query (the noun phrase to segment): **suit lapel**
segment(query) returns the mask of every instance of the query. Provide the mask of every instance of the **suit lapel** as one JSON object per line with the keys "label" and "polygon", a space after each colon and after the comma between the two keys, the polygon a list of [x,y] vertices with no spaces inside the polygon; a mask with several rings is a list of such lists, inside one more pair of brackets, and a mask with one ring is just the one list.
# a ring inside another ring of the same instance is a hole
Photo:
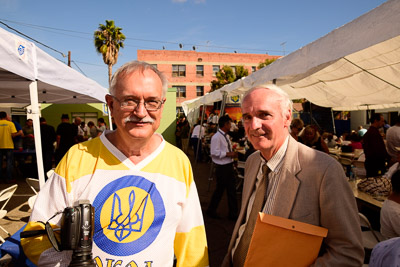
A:
{"label": "suit lapel", "polygon": [[298,143],[290,135],[287,150],[282,167],[280,180],[277,192],[274,206],[272,211],[272,215],[279,216],[285,218],[289,218],[292,209],[294,204],[300,183],[296,176],[301,169],[298,158]]}
{"label": "suit lapel", "polygon": [[255,184],[257,179],[257,175],[260,167],[261,162],[260,153],[259,151],[255,152],[259,155],[255,156],[255,155],[251,158],[254,159],[250,161],[248,166],[246,169],[246,179],[250,180],[244,184],[247,185],[243,188],[243,192],[242,197],[243,197],[242,202],[242,207],[247,207],[249,199],[254,189]]}

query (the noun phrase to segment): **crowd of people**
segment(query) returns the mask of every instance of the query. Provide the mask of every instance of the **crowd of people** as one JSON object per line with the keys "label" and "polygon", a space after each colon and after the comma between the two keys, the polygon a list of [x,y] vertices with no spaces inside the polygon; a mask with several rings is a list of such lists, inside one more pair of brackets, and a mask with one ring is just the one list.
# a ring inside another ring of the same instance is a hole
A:
{"label": "crowd of people", "polygon": [[[68,114],[62,114],[61,118],[61,122],[56,129],[53,126],[49,125],[44,117],[40,117],[40,123],[41,141],[44,172],[46,173],[57,165],[68,150],[75,144],[100,136],[106,128],[106,124],[103,118],[99,118],[96,126],[93,121],[89,121],[87,125],[80,117],[75,117],[73,123],[70,123],[70,119]],[[35,134],[32,119],[27,119],[23,128],[17,120],[13,120],[5,111],[0,112],[0,129],[1,133],[0,144],[0,164],[2,164],[4,156],[6,159],[6,178],[2,179],[2,171],[0,171],[0,181],[7,183],[14,183],[17,181],[12,178],[12,171],[15,166],[14,155],[14,151],[22,152],[27,151],[35,152]],[[21,167],[28,157],[32,155],[22,154],[16,160]]]}
{"label": "crowd of people", "polygon": [[[181,116],[177,121],[176,131],[175,134],[177,147],[183,150],[188,156],[188,148],[192,148],[197,161],[212,162],[211,153],[211,142],[213,135],[217,133],[219,126],[218,127],[220,115],[219,117],[215,111],[211,111],[208,117],[205,115],[202,126],[199,118],[191,128],[185,116]],[[240,147],[244,147],[245,151],[254,152],[251,144],[247,140],[244,129],[243,124],[241,120],[233,120],[227,112],[224,116],[230,117],[229,128],[227,132],[230,142],[236,143]],[[244,161],[249,154],[247,155],[238,154],[239,160]]]}

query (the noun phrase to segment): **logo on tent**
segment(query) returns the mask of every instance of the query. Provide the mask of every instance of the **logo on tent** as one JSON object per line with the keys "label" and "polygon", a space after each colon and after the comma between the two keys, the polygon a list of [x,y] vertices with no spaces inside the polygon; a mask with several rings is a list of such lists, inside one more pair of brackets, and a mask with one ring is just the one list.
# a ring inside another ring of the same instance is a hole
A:
{"label": "logo on tent", "polygon": [[20,56],[22,56],[23,55],[25,51],[25,47],[23,45],[19,45],[18,50]]}
{"label": "logo on tent", "polygon": [[17,50],[18,56],[19,54],[20,59],[24,60],[28,59],[26,58],[27,56],[27,49],[26,49],[27,47],[25,43],[19,40],[15,40],[15,46]]}
{"label": "logo on tent", "polygon": [[231,97],[231,101],[234,103],[238,103],[240,99],[238,95],[237,96],[233,96]]}

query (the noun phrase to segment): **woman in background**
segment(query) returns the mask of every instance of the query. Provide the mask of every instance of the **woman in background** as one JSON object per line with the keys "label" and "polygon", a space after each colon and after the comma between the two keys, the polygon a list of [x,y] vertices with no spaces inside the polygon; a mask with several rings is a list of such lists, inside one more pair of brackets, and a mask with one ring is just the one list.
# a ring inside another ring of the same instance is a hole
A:
{"label": "woman in background", "polygon": [[290,132],[291,136],[297,141],[302,143],[301,138],[299,135],[302,130],[304,126],[304,122],[299,118],[294,118],[296,119],[293,119],[291,124],[290,127]]}
{"label": "woman in background", "polygon": [[310,147],[315,149],[329,154],[329,150],[327,144],[322,139],[319,133],[313,126],[309,125],[308,124],[300,136],[302,140],[302,143]]}

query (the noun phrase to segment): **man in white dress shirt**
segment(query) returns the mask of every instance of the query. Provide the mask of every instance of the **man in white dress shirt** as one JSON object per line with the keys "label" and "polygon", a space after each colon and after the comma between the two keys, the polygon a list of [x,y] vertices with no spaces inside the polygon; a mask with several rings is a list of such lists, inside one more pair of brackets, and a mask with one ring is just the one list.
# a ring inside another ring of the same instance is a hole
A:
{"label": "man in white dress shirt", "polygon": [[[199,120],[198,119],[197,125],[194,126],[191,136],[190,142],[193,148],[195,159],[196,157],[196,160],[201,162],[202,160],[202,149],[203,151],[202,145],[202,141],[205,135],[206,128],[205,127],[201,125],[201,121]],[[199,140],[200,138],[200,142]]]}
{"label": "man in white dress shirt", "polygon": [[229,138],[227,134],[229,132],[231,125],[231,120],[229,116],[222,116],[218,122],[219,128],[216,134],[214,134],[211,140],[211,155],[215,168],[215,174],[217,181],[217,186],[214,192],[206,214],[213,218],[219,218],[216,212],[220,201],[226,188],[227,193],[229,210],[229,219],[236,220],[238,212],[238,208],[236,196],[235,181],[233,158],[237,157],[237,152],[233,152]]}

